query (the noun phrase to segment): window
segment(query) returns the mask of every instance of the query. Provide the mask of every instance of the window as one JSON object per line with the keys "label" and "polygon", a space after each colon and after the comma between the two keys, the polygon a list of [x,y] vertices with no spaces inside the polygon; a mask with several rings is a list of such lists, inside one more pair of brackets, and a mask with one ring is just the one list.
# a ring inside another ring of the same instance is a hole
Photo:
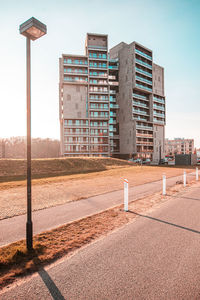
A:
{"label": "window", "polygon": [[71,95],[69,94],[67,94],[67,100],[70,101],[71,99]]}

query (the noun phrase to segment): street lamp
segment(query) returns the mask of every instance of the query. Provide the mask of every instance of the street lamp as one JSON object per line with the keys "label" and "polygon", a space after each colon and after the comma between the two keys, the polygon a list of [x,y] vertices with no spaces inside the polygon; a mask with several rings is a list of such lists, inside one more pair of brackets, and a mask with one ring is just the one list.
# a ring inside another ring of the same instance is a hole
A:
{"label": "street lamp", "polygon": [[31,77],[30,70],[31,66],[30,61],[31,63],[30,56],[30,40],[35,40],[46,34],[47,30],[46,25],[42,23],[33,17],[20,25],[19,29],[20,33],[26,37],[26,47],[27,53],[26,51],[27,79],[27,212],[26,235],[26,245],[28,250],[31,250],[33,247],[33,239],[32,220],[31,197]]}

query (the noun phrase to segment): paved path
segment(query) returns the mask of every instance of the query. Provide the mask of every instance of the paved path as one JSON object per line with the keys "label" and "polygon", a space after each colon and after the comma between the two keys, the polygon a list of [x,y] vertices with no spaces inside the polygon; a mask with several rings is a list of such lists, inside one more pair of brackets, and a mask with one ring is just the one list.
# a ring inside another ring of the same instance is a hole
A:
{"label": "paved path", "polygon": [[[117,191],[111,192],[78,201],[76,201],[53,207],[33,212],[33,229],[35,234],[54,228],[66,223],[91,215],[105,210],[112,207],[123,203],[123,190],[119,190]],[[26,215],[22,215],[11,218],[0,220],[0,246],[5,245],[18,240],[25,238],[25,233]],[[158,181],[149,183],[133,187],[129,189],[129,200],[132,201],[144,196],[160,191],[162,190],[162,182]],[[167,179],[167,187],[174,186],[177,180],[182,180],[182,176],[170,177],[172,178]]]}
{"label": "paved path", "polygon": [[178,197],[164,203],[151,213],[142,215],[133,222],[105,237],[78,251],[72,256],[51,267],[46,270],[42,269],[39,273],[25,280],[22,284],[9,290],[4,294],[0,295],[1,300],[25,299],[60,299],[80,300],[88,299],[97,300],[128,299],[141,300],[145,299],[160,300],[183,300],[200,299],[200,262],[199,258],[200,240],[200,185],[188,189],[185,193]]}

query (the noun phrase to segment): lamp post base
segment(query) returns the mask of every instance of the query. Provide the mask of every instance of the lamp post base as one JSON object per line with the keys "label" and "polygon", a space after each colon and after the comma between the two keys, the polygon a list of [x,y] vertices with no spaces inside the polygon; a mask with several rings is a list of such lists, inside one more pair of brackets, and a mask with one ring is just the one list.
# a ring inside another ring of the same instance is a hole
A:
{"label": "lamp post base", "polygon": [[33,234],[32,227],[32,221],[28,222],[26,224],[26,245],[28,250],[32,250],[33,248],[33,242],[32,238]]}

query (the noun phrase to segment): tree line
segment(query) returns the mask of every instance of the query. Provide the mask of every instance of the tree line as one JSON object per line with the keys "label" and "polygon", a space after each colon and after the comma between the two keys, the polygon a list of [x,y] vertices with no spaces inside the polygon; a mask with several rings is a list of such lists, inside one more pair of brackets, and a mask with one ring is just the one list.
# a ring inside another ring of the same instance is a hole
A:
{"label": "tree line", "polygon": [[[32,158],[50,158],[59,157],[60,155],[60,144],[59,140],[56,140],[48,138],[43,139],[41,138],[32,138],[31,149],[32,154]],[[8,138],[0,139],[0,158],[26,158],[26,137],[10,137],[12,138]]]}

